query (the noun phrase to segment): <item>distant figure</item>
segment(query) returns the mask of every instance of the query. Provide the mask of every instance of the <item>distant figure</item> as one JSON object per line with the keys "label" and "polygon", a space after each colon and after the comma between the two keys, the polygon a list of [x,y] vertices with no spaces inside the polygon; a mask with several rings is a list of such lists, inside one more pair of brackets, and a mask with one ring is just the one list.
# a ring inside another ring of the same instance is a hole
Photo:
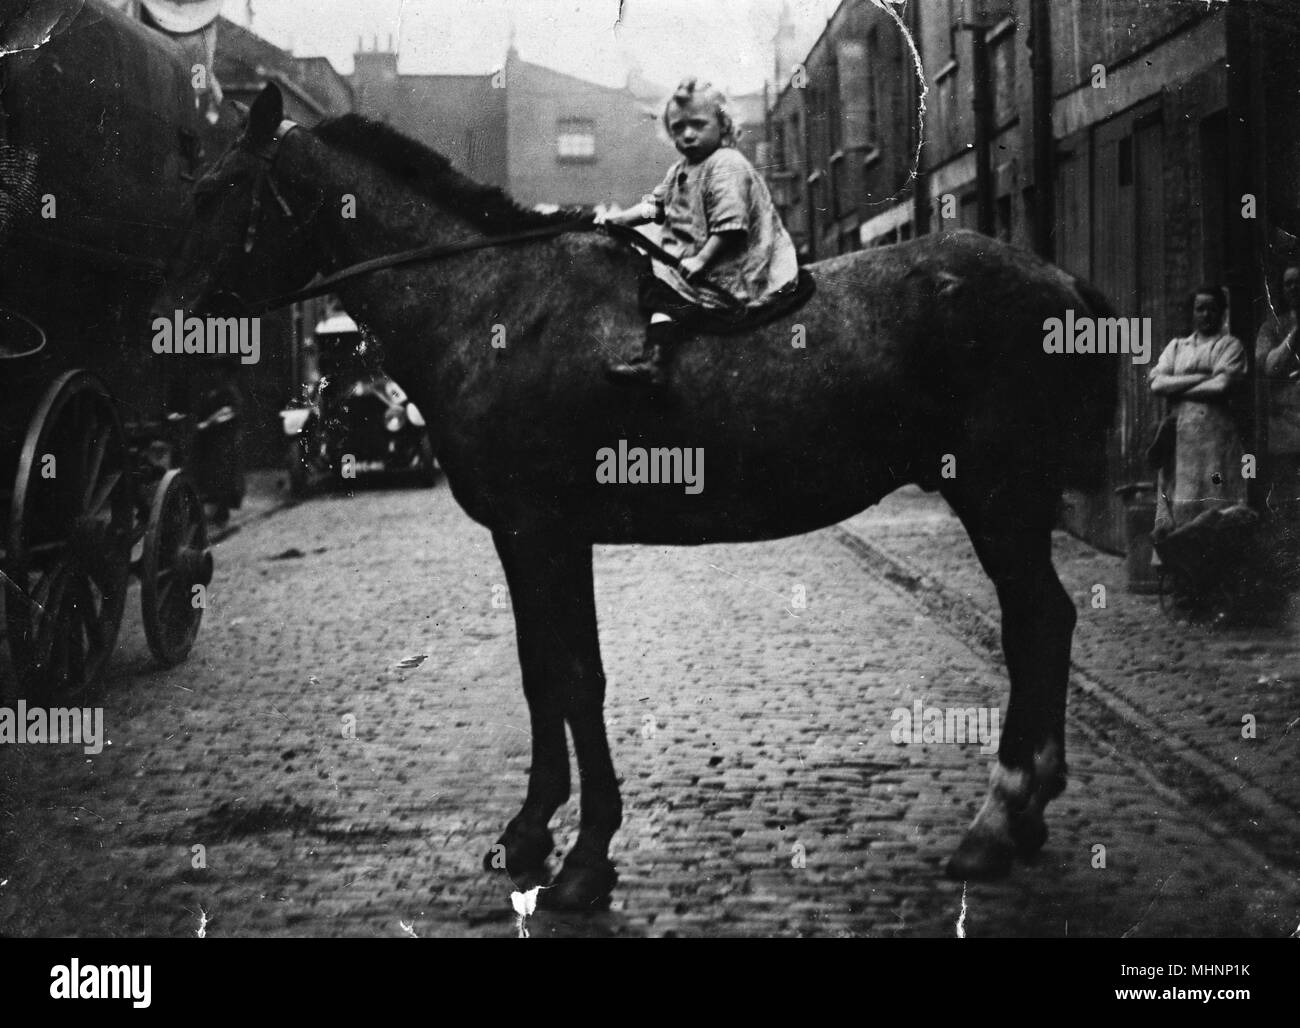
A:
{"label": "distant figure", "polygon": [[1300,308],[1300,264],[1292,264],[1284,270],[1281,289],[1283,312],[1272,311],[1262,327],[1256,340],[1256,360],[1260,375],[1264,378],[1268,403],[1268,442],[1271,476],[1270,506],[1294,509],[1300,508],[1300,334],[1297,330]]}
{"label": "distant figure", "polygon": [[703,276],[748,309],[764,305],[778,293],[795,287],[799,272],[795,248],[775,208],[763,178],[735,146],[736,130],[722,93],[711,85],[691,79],[682,81],[665,107],[664,124],[683,159],[674,164],[659,187],[638,206],[604,220],[631,227],[653,221],[665,224],[661,246],[680,261],[680,272],[657,262],[640,286],[640,304],[651,315],[642,354],[634,361],[609,367],[607,372],[612,381],[661,387],[667,384],[670,349],[683,337],[682,323],[697,308],[716,308],[722,303],[714,294],[696,287]]}
{"label": "distant figure", "polygon": [[1172,480],[1163,468],[1159,477],[1160,499],[1156,510],[1155,534],[1164,535],[1207,510],[1243,503],[1246,495],[1241,460],[1243,448],[1230,405],[1231,393],[1246,380],[1246,354],[1240,341],[1225,331],[1226,295],[1220,286],[1202,286],[1193,294],[1193,318],[1195,329],[1191,335],[1171,340],[1148,377],[1152,393],[1167,397],[1177,417]]}

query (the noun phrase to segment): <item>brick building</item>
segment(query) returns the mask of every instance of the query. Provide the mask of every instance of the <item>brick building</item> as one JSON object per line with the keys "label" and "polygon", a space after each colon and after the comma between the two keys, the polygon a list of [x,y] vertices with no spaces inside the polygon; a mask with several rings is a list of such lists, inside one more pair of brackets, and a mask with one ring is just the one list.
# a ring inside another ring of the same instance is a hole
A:
{"label": "brick building", "polygon": [[408,75],[397,72],[397,54],[375,48],[358,52],[352,81],[359,113],[382,120],[448,157],[458,169],[478,180],[503,187],[521,203],[566,205],[631,204],[654,187],[675,155],[658,121],[666,92],[632,74],[624,87],[603,86],[523,60],[512,45],[501,69],[481,75]]}
{"label": "brick building", "polygon": [[865,225],[881,216],[907,188],[915,121],[905,37],[892,16],[868,0],[848,0],[840,5],[807,55],[797,56],[790,49],[793,33],[786,7],[774,43],[777,92],[768,118],[770,153],[768,176],[774,199],[803,259],[814,260],[860,248]]}
{"label": "brick building", "polygon": [[[808,259],[955,227],[973,228],[1036,251],[1098,284],[1122,315],[1151,318],[1155,350],[1189,328],[1187,294],[1199,281],[1223,281],[1230,287],[1232,331],[1249,343],[1264,311],[1267,281],[1294,250],[1300,222],[1300,143],[1294,69],[1300,46],[1300,11],[1287,0],[1211,5],[1134,0],[916,0],[901,11],[919,53],[929,94],[916,181],[907,185],[919,84],[901,33],[888,13],[866,0],[844,0],[800,67],[807,80],[792,79],[790,55],[778,56],[779,85],[768,123],[777,164],[770,176],[788,224]],[[1122,511],[1112,488],[1150,478],[1143,456],[1160,409],[1146,385],[1149,367],[1117,360],[1121,402],[1109,455],[1110,487],[1094,495],[1067,497],[1067,523],[1086,538],[1113,549],[1123,548]],[[1256,219],[1241,217],[1246,194],[1256,201]],[[873,145],[884,151],[875,173],[866,159]],[[865,68],[855,62],[865,42]]]}
{"label": "brick building", "polygon": [[461,171],[480,182],[498,186],[508,185],[506,92],[499,74],[467,75],[411,75],[398,73],[397,55],[391,48],[379,50],[377,40],[370,51],[357,49],[351,80],[356,98],[356,109],[359,114],[387,122],[399,131],[445,155]]}

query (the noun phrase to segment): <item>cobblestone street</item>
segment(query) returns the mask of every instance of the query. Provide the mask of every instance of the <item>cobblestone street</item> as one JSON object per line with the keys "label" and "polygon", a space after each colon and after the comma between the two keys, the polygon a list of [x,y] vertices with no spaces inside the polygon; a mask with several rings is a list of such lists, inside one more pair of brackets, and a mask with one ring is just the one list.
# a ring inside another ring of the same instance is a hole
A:
{"label": "cobblestone street", "polygon": [[[1153,727],[1195,736],[1166,688],[1125,736],[1091,720],[1095,706],[1073,704],[1068,725],[1070,788],[1047,810],[1051,836],[1039,861],[992,885],[949,882],[941,870],[985,794],[991,759],[978,745],[892,741],[895,708],[1006,706],[1006,676],[968,619],[945,615],[922,579],[872,555],[871,532],[897,540],[917,528],[913,502],[904,496],[839,528],[771,543],[697,548],[598,547],[595,562],[612,744],[626,811],[612,854],[621,877],[610,912],[582,917],[537,914],[531,935],[1289,936],[1300,920],[1294,817],[1294,748],[1277,743],[1241,773],[1268,793],[1250,811],[1290,810],[1291,818],[1261,826],[1273,844],[1255,843],[1223,806],[1150,765],[1133,738]],[[508,881],[481,871],[480,862],[523,797],[531,741],[503,575],[488,533],[460,512],[444,482],[432,490],[367,490],[323,497],[248,523],[216,547],[217,571],[201,633],[188,663],[166,672],[151,666],[137,613],[128,614],[102,699],[109,746],[93,757],[72,746],[6,746],[0,754],[0,932],[11,935],[182,935],[235,936],[514,936]],[[984,578],[938,514],[928,538],[955,592],[977,597]],[[1104,665],[1113,655],[1088,632],[1083,585],[1063,576],[1081,608],[1080,653],[1097,680],[1160,670]],[[1294,708],[1294,682],[1262,706],[1221,705],[1228,720]],[[576,799],[561,810],[556,838],[565,847],[576,829]],[[1205,742],[1209,770],[1234,758]]]}

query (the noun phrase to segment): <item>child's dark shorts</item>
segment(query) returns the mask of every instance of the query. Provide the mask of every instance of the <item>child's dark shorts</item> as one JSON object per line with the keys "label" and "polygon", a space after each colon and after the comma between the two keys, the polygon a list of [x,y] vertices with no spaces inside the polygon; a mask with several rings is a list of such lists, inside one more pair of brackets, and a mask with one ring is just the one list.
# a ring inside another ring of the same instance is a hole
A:
{"label": "child's dark shorts", "polygon": [[718,334],[731,334],[750,331],[787,315],[803,306],[816,291],[816,284],[807,269],[800,269],[797,280],[781,290],[759,308],[706,309],[687,300],[655,275],[648,260],[638,282],[638,299],[640,307],[645,314],[664,313],[673,318],[682,330]]}
{"label": "child's dark shorts", "polygon": [[701,313],[701,308],[687,300],[655,275],[648,261],[641,273],[638,284],[638,299],[641,310],[646,314],[657,313],[667,314],[676,320],[685,321]]}

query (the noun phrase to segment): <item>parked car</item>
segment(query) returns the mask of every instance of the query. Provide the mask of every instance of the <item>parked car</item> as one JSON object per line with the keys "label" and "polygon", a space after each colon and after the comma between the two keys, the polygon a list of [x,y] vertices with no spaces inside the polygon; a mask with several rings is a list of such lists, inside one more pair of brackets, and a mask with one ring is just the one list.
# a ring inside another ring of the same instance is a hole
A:
{"label": "parked car", "polygon": [[304,348],[305,393],[297,403],[281,412],[283,430],[290,441],[287,456],[291,492],[298,497],[308,494],[326,477],[343,483],[371,473],[404,473],[422,485],[434,485],[439,471],[422,414],[397,382],[388,376],[374,358],[375,345],[347,314],[335,314],[317,324],[313,345]]}

